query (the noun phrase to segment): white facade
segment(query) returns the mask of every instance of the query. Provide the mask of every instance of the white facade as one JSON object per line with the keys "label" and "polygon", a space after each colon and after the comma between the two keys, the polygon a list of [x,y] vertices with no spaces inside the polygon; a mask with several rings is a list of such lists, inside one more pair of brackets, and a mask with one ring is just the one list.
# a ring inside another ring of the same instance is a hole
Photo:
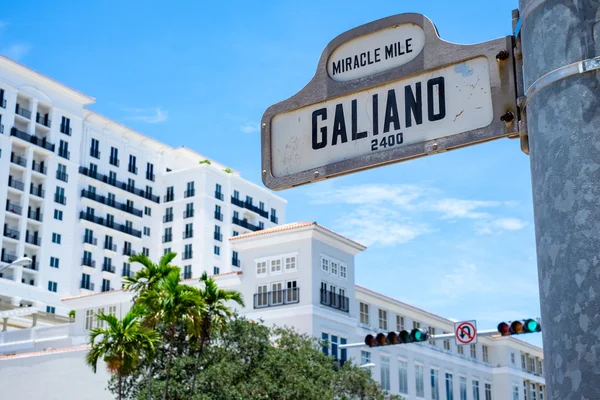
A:
{"label": "white facade", "polygon": [[[434,328],[436,333],[450,332],[453,328],[452,321],[356,285],[354,281],[354,256],[366,247],[313,223],[295,223],[230,238],[232,249],[238,252],[243,265],[240,270],[214,276],[220,286],[238,290],[244,295],[246,305],[238,311],[251,319],[262,319],[267,324],[293,327],[300,332],[326,339],[329,344],[323,350],[341,360],[351,359],[360,364],[373,363],[372,376],[392,393],[402,394],[407,400],[425,399],[452,400],[544,400],[543,356],[541,349],[511,337],[495,338],[482,336],[476,346],[455,346],[453,340],[372,348],[364,347],[341,350],[339,344],[362,342],[367,334],[414,328]],[[36,372],[36,376],[46,376],[45,368],[53,370],[43,382],[47,387],[45,398],[80,399],[81,394],[62,390],[61,382],[66,382],[70,375],[56,371],[54,360],[62,358],[43,349],[62,349],[69,358],[69,371],[74,363],[81,366],[76,378],[89,383],[86,395],[95,394],[94,399],[110,399],[99,379],[83,363],[89,329],[96,324],[93,315],[101,309],[121,317],[131,308],[131,294],[122,290],[105,293],[84,295],[63,299],[65,307],[76,310],[77,316],[74,323],[59,326],[0,333],[0,370],[17,367]],[[0,374],[0,387],[15,387],[14,395],[23,394],[19,376]],[[43,398],[32,392],[30,399]],[[189,284],[196,285],[198,280],[189,280]]]}
{"label": "white facade", "polygon": [[240,264],[227,239],[231,236],[271,227],[284,222],[286,201],[266,190],[245,180],[236,172],[189,149],[168,146],[87,109],[94,99],[78,92],[0,55],[0,183],[0,202],[6,206],[0,216],[0,224],[3,228],[0,266],[22,256],[29,256],[35,261],[30,268],[16,267],[0,272],[0,303],[16,306],[34,306],[42,311],[64,314],[69,310],[60,303],[61,297],[118,289],[123,276],[134,272],[136,267],[126,265],[129,254],[145,252],[155,261],[168,249],[178,253],[176,260],[186,278],[198,277],[203,271],[223,273],[240,270]]}

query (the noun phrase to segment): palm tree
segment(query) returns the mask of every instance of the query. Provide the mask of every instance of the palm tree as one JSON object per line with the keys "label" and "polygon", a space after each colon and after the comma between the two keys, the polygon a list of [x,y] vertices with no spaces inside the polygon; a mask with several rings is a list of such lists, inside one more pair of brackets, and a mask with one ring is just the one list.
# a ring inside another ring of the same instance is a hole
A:
{"label": "palm tree", "polygon": [[174,342],[177,332],[177,323],[184,323],[190,325],[196,325],[201,315],[204,304],[200,291],[196,288],[186,285],[181,284],[179,269],[171,272],[160,280],[154,289],[142,292],[138,300],[147,307],[151,311],[147,317],[151,323],[156,324],[160,321],[166,328],[166,334],[169,345],[169,350],[166,369],[166,379],[164,397],[166,400],[168,395],[168,390],[174,347]]}
{"label": "palm tree", "polygon": [[122,320],[111,314],[105,314],[101,311],[97,316],[98,320],[106,323],[106,327],[97,327],[92,329],[90,333],[90,342],[91,348],[86,357],[86,363],[92,367],[94,373],[96,373],[98,360],[102,358],[110,372],[117,375],[119,400],[122,399],[122,379],[134,370],[142,357],[151,355],[154,351],[155,347],[160,341],[159,333],[142,325],[140,318],[135,312],[130,311]]}
{"label": "palm tree", "polygon": [[205,270],[199,280],[204,284],[204,288],[199,290],[205,304],[202,310],[200,332],[200,341],[199,352],[196,360],[194,372],[192,379],[191,393],[194,393],[196,377],[198,371],[200,358],[203,351],[204,347],[210,340],[212,330],[222,331],[233,314],[233,309],[226,304],[228,302],[234,302],[243,307],[244,305],[243,298],[240,292],[234,290],[220,289],[213,277],[209,278]]}

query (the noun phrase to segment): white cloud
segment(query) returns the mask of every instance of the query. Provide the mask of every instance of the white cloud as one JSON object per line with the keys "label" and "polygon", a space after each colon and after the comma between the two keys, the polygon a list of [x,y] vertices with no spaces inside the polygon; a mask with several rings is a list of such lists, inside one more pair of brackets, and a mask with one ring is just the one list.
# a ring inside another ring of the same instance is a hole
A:
{"label": "white cloud", "polygon": [[476,229],[477,234],[490,234],[501,231],[514,231],[521,230],[529,224],[525,221],[521,220],[517,218],[500,218],[496,219],[491,219],[484,221],[477,222]]}
{"label": "white cloud", "polygon": [[343,187],[328,191],[322,192],[308,192],[312,204],[331,204],[335,203],[356,204],[380,204],[384,203],[408,209],[412,209],[415,205],[415,201],[426,195],[431,190],[423,186],[415,185],[385,185],[366,184],[362,185]]}
{"label": "white cloud", "polygon": [[498,207],[501,203],[497,201],[464,200],[452,198],[445,198],[434,201],[429,205],[431,209],[442,213],[442,218],[447,219],[457,219],[461,218],[476,219],[488,218],[491,214],[477,211],[477,209],[484,208]]}
{"label": "white cloud", "polygon": [[163,122],[168,119],[168,111],[164,110],[159,107],[154,108],[122,108],[122,110],[131,114],[125,118],[131,120],[140,121],[145,123],[154,124]]}
{"label": "white cloud", "polygon": [[246,122],[240,126],[240,130],[244,133],[249,133],[247,134],[255,133],[260,131],[260,128],[258,123],[250,122]]}

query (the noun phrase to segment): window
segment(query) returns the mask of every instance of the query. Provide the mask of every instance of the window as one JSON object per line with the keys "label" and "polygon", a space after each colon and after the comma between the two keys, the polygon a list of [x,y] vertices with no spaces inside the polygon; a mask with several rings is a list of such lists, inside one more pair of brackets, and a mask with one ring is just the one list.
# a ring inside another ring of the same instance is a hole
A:
{"label": "window", "polygon": [[213,273],[214,275],[218,275],[220,272],[220,268],[215,266],[213,268]]}
{"label": "window", "polygon": [[57,292],[57,283],[52,281],[49,281],[48,284],[48,290],[52,292]]}
{"label": "window", "polygon": [[524,371],[526,368],[526,358],[525,354],[521,354],[521,366]]}
{"label": "window", "polygon": [[109,159],[109,163],[114,166],[119,166],[118,153],[118,149],[114,147],[111,147],[110,157]]}
{"label": "window", "polygon": [[539,396],[540,400],[544,400],[544,390],[543,386],[540,385],[539,388]]}
{"label": "window", "polygon": [[57,268],[58,270],[59,266],[59,259],[54,257],[50,257],[50,267]]}
{"label": "window", "polygon": [[519,400],[519,388],[520,387],[517,386],[513,387],[513,400]]}
{"label": "window", "polygon": [[103,279],[102,282],[102,287],[101,291],[103,292],[110,291],[111,289],[110,285],[110,281],[107,279]]}
{"label": "window", "polygon": [[131,173],[137,174],[136,159],[136,157],[130,154],[129,159],[128,171]]}
{"label": "window", "polygon": [[459,379],[459,387],[460,393],[459,391],[460,399],[461,400],[467,400],[467,378],[462,376],[460,376]]}
{"label": "window", "polygon": [[143,230],[143,234],[146,236],[150,236],[150,228],[148,227],[144,227]]}
{"label": "window", "polygon": [[281,265],[281,259],[273,259],[275,260],[271,260],[270,265],[271,263],[271,273],[273,274],[277,274],[282,272]]}
{"label": "window", "polygon": [[187,182],[186,189],[184,196],[186,198],[194,196],[195,194],[194,182],[192,180],[191,182]]}
{"label": "window", "polygon": [[381,355],[380,360],[380,384],[382,388],[383,389],[387,391],[391,390],[390,389],[390,361],[389,357]]}
{"label": "window", "polygon": [[259,275],[266,275],[267,273],[267,263],[266,261],[256,262],[256,274]]}
{"label": "window", "polygon": [[457,346],[457,350],[458,354],[463,355],[464,355],[464,347],[462,345],[458,345],[460,346]]}
{"label": "window", "polygon": [[470,347],[470,352],[471,358],[477,359],[477,348],[476,344],[471,344]]}
{"label": "window", "polygon": [[184,273],[183,278],[186,279],[191,279],[192,277],[192,269],[191,265],[187,265],[185,266],[184,267]]}
{"label": "window", "polygon": [[145,206],[144,210],[144,214],[148,216],[151,216],[152,215],[151,210],[151,208],[146,206]]}
{"label": "window", "polygon": [[122,275],[122,276],[127,277],[131,277],[131,268],[129,263],[124,262],[123,264]]}
{"label": "window", "polygon": [[296,270],[296,256],[292,256],[288,257],[285,257],[285,270],[286,272]]}
{"label": "window", "polygon": [[434,340],[432,336],[436,334],[435,329],[434,327],[428,327],[428,332],[430,336],[429,340],[429,344],[431,345],[435,345],[435,338]]}
{"label": "window", "polygon": [[360,323],[365,325],[369,325],[369,305],[361,302],[359,305],[360,313]]}
{"label": "window", "polygon": [[325,258],[322,258],[321,261],[321,267],[323,272],[329,273],[329,260]]}
{"label": "window", "polygon": [[[450,339],[444,339],[443,344],[444,350],[449,351],[451,351],[451,344]],[[444,334],[447,334],[449,332],[444,332]]]}
{"label": "window", "polygon": [[216,255],[220,255],[220,247],[215,245],[214,248],[214,254]]}
{"label": "window", "polygon": [[184,253],[182,257],[183,260],[191,259],[192,257],[192,244],[186,244],[184,247]]}
{"label": "window", "polygon": [[165,202],[172,201],[174,200],[174,187],[172,186],[168,187],[167,188],[165,198]]}
{"label": "window", "polygon": [[387,311],[382,309],[380,309],[378,310],[379,318],[379,329],[387,330]]}
{"label": "window", "polygon": [[239,200],[239,191],[235,190],[234,189],[233,196],[234,198]]}
{"label": "window", "polygon": [[259,209],[263,211],[264,211],[265,206],[264,202],[260,201],[259,204]]}
{"label": "window", "polygon": [[171,248],[165,248],[163,254],[165,255],[171,252]]}
{"label": "window", "polygon": [[253,202],[253,201],[252,197],[251,197],[247,195],[246,197],[246,201],[244,201],[248,204],[252,204]]}
{"label": "window", "polygon": [[57,233],[53,233],[52,236],[52,242],[57,244],[61,244],[61,235]]}
{"label": "window", "polygon": [[396,315],[396,330],[399,332],[403,330],[404,330],[404,317],[400,315]]}
{"label": "window", "polygon": [[264,284],[263,285],[259,285],[257,286],[256,303],[256,308],[258,308],[268,306],[268,293],[267,286],[268,285]]}
{"label": "window", "polygon": [[361,353],[361,364],[359,365],[364,365],[372,363],[371,362],[371,353],[367,351],[362,350]]}
{"label": "window", "polygon": [[[480,400],[479,383],[479,381],[475,380],[473,380],[472,383],[473,396],[473,400]],[[518,397],[517,398],[518,400]]]}
{"label": "window", "polygon": [[338,263],[331,260],[330,267],[331,274],[337,276],[338,274]]}
{"label": "window", "polygon": [[60,187],[57,186],[56,189],[55,193],[55,197],[54,199],[57,203],[65,205],[66,203],[66,198],[64,194],[64,188]]}
{"label": "window", "polygon": [[424,385],[424,369],[423,365],[415,365],[415,370],[416,392],[416,396],[419,397],[424,398],[425,396]]}
{"label": "window", "polygon": [[70,136],[72,131],[70,127],[70,119],[66,117],[62,116],[61,118],[60,131],[62,133]]}
{"label": "window", "polygon": [[184,214],[184,218],[189,218],[194,216],[194,210],[193,203],[188,203],[187,202],[186,207]]}
{"label": "window", "polygon": [[291,281],[287,281],[286,284],[286,301],[289,303],[299,302],[298,295],[298,287],[296,279]]}
{"label": "window", "polygon": [[531,385],[531,389],[530,391],[531,395],[531,399],[533,400],[537,400],[537,398],[536,385],[532,383]]}
{"label": "window", "polygon": [[489,361],[489,353],[488,346],[484,345],[482,345],[482,357],[484,362],[488,363]]}
{"label": "window", "polygon": [[420,322],[417,321],[413,321],[413,329],[420,329]]}
{"label": "window", "polygon": [[56,309],[54,308],[56,307],[46,306],[46,312],[48,313],[55,314]]}
{"label": "window", "polygon": [[340,272],[339,274],[340,278],[346,279],[347,277],[347,268],[344,264],[340,264],[339,269],[340,267]]}
{"label": "window", "polygon": [[144,247],[142,248],[142,252],[145,256],[149,257],[150,253],[149,255],[149,249]]}
{"label": "window", "polygon": [[431,369],[431,399],[434,400],[438,400],[440,399],[439,390],[439,380],[438,371],[434,369]]}
{"label": "window", "polygon": [[527,385],[526,381],[523,381],[523,386],[524,396],[524,400],[527,400]]}
{"label": "window", "polygon": [[109,306],[108,313],[110,315],[116,316],[116,307],[117,309],[116,305],[112,305],[114,306]]}
{"label": "window", "polygon": [[185,228],[183,238],[185,239],[193,237],[193,223],[187,223],[185,226]]}
{"label": "window", "polygon": [[55,209],[54,212],[54,219],[63,221],[63,212]]}
{"label": "window", "polygon": [[543,362],[544,361],[540,360],[538,362],[538,373],[541,375],[543,375]]}
{"label": "window", "polygon": [[135,186],[135,180],[130,178],[128,178],[127,189],[127,190],[132,191],[134,190]]}
{"label": "window", "polygon": [[514,364],[515,364],[515,353],[511,353],[511,363]]}
{"label": "window", "polygon": [[85,328],[86,330],[90,330],[93,326],[93,324],[94,314],[93,309],[87,309],[85,313]]}
{"label": "window", "polygon": [[258,225],[259,230],[265,229],[264,228],[264,222],[260,221],[259,220]]}
{"label": "window", "polygon": [[531,357],[528,358],[529,362],[529,367],[528,371],[535,374],[536,370],[535,367],[536,367],[535,363],[535,359]]}
{"label": "window", "polygon": [[109,171],[109,184],[113,184],[114,185],[116,184],[117,176],[115,172],[113,171]]}
{"label": "window", "polygon": [[90,156],[91,156],[98,159],[100,158],[99,145],[99,141],[96,139],[92,138],[91,141]]}
{"label": "window", "polygon": [[491,384],[489,383],[485,383],[485,400],[492,400],[492,393]]}
{"label": "window", "polygon": [[63,158],[68,159],[66,160],[70,159],[70,154],[68,150],[68,142],[61,140],[60,141],[59,146],[59,150],[58,155]]}
{"label": "window", "polygon": [[329,355],[329,335],[326,333],[322,333],[322,350],[325,355]]}
{"label": "window", "polygon": [[105,324],[101,321],[97,319],[97,315],[105,311],[103,307],[97,309],[95,314],[94,315],[94,319],[93,319],[95,327],[103,327],[104,325]]}
{"label": "window", "polygon": [[146,175],[146,179],[153,181],[155,180],[155,176],[153,172],[154,167],[153,164],[152,164],[148,162],[147,165]]}
{"label": "window", "polygon": [[452,374],[446,372],[445,377],[446,399],[448,400],[452,400],[454,399],[453,394],[453,378]]}

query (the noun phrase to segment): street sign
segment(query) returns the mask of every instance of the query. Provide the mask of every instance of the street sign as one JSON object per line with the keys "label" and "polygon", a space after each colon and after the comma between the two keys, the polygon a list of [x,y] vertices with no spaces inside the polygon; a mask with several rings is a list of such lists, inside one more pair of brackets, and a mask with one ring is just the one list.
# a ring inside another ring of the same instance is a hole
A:
{"label": "street sign", "polygon": [[464,345],[473,344],[477,343],[477,334],[476,321],[472,320],[473,321],[468,321],[458,322],[454,324],[454,333],[456,345]]}
{"label": "street sign", "polygon": [[458,45],[441,40],[433,23],[421,14],[400,14],[372,22],[343,33],[329,43],[322,54],[315,75],[305,88],[289,99],[269,107],[263,116],[261,126],[263,183],[275,191],[353,172],[449,150],[507,136],[518,136],[516,119],[517,113],[514,67],[511,36],[473,45]]}

